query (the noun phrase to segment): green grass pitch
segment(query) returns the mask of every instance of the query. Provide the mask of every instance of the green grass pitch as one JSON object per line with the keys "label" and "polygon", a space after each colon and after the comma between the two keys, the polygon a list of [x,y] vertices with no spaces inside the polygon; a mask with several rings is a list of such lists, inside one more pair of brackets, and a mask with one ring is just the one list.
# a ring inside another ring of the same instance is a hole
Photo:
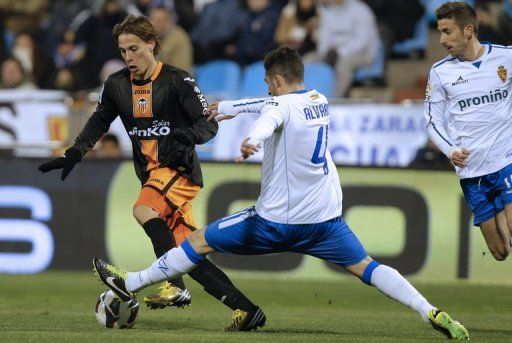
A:
{"label": "green grass pitch", "polygon": [[[142,306],[134,329],[130,330],[103,329],[95,321],[93,310],[97,296],[105,289],[91,272],[49,272],[43,274],[27,276],[0,275],[0,342],[11,342],[226,342],[408,342],[441,341],[445,338],[423,322],[415,312],[385,297],[375,289],[364,285],[357,280],[346,282],[319,282],[252,279],[234,279],[235,283],[264,310],[267,316],[267,324],[261,331],[247,333],[225,333],[222,328],[230,321],[231,311],[202,291],[196,283],[187,277],[186,281],[192,293],[192,306],[185,309],[170,308],[151,311]],[[473,342],[512,342],[512,310],[511,289],[507,286],[474,285],[462,282],[442,285],[417,284],[417,288],[434,304],[445,309],[467,326]]]}

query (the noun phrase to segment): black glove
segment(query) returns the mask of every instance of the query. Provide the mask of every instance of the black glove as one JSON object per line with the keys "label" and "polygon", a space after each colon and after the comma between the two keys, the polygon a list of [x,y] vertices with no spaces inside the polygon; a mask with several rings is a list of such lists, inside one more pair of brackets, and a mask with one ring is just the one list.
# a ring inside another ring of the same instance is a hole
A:
{"label": "black glove", "polygon": [[55,169],[63,169],[61,177],[61,180],[65,180],[67,176],[72,170],[75,165],[81,161],[82,157],[81,153],[77,149],[69,148],[62,157],[57,158],[49,162],[42,164],[38,168],[41,172],[45,173]]}
{"label": "black glove", "polygon": [[172,135],[175,140],[184,145],[190,147],[195,147],[195,143],[189,132],[185,129],[177,128],[172,131]]}

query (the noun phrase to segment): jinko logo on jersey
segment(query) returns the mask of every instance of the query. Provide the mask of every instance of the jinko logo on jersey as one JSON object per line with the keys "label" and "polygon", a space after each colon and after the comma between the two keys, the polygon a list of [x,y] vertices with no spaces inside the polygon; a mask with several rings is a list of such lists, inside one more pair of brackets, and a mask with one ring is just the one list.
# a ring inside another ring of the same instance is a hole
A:
{"label": "jinko logo on jersey", "polygon": [[170,127],[170,123],[166,121],[160,121],[156,120],[152,122],[152,127],[145,129],[141,129],[134,127],[127,133],[131,136],[144,137],[153,137],[168,136],[171,131]]}
{"label": "jinko logo on jersey", "polygon": [[485,95],[477,97],[463,99],[458,101],[459,106],[461,111],[469,107],[482,105],[488,103],[492,103],[500,101],[508,97],[508,92],[506,89],[500,90],[502,89],[498,89],[493,91],[490,91],[488,95]]}

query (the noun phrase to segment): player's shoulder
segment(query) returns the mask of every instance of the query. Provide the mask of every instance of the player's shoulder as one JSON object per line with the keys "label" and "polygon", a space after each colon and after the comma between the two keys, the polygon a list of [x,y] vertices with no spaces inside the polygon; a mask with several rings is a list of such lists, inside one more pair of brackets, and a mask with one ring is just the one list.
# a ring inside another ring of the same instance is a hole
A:
{"label": "player's shoulder", "polygon": [[184,70],[174,66],[163,64],[161,73],[160,75],[166,79],[164,80],[169,80],[171,87],[175,89],[179,89],[184,90],[193,89],[196,93],[200,94],[201,92],[200,88],[197,85],[195,78],[188,72]]}
{"label": "player's shoulder", "polygon": [[276,108],[282,107],[286,101],[282,96],[271,96],[273,97],[265,98],[263,101],[263,109]]}
{"label": "player's shoulder", "polygon": [[289,111],[289,105],[287,100],[286,97],[282,96],[273,96],[264,99],[264,102],[261,109],[261,113],[274,112],[276,111],[286,116]]}
{"label": "player's shoulder", "polygon": [[432,65],[432,70],[434,71],[438,71],[439,69],[449,67],[455,65],[458,60],[457,57],[454,57],[450,55],[449,55],[444,58],[436,62]]}
{"label": "player's shoulder", "polygon": [[108,76],[105,82],[114,84],[120,82],[124,82],[127,78],[129,81],[130,77],[130,72],[128,68],[129,67],[126,67],[122,69],[113,73]]}
{"label": "player's shoulder", "polygon": [[178,83],[182,83],[195,84],[196,81],[194,77],[188,72],[180,68],[166,64],[163,64],[161,74],[162,75],[166,77],[170,77],[171,79],[172,80]]}
{"label": "player's shoulder", "polygon": [[276,107],[280,108],[289,106],[289,104],[299,101],[300,97],[298,99],[297,95],[302,95],[308,92],[310,92],[306,90],[299,90],[301,91],[297,91],[277,96],[273,96],[269,98],[266,98],[264,106]]}
{"label": "player's shoulder", "polygon": [[508,58],[511,54],[512,56],[512,46],[507,46],[496,44],[487,43],[488,45],[488,54],[506,55]]}
{"label": "player's shoulder", "polygon": [[163,63],[161,73],[164,74],[169,74],[177,76],[190,76],[190,74],[186,71],[180,68],[170,65]]}
{"label": "player's shoulder", "polygon": [[293,92],[277,97],[283,102],[299,103],[318,102],[327,102],[327,98],[322,94],[314,89],[310,90],[301,90]]}
{"label": "player's shoulder", "polygon": [[308,91],[308,93],[304,96],[309,100],[315,102],[328,102],[327,99],[327,97],[323,94],[319,92],[315,89]]}

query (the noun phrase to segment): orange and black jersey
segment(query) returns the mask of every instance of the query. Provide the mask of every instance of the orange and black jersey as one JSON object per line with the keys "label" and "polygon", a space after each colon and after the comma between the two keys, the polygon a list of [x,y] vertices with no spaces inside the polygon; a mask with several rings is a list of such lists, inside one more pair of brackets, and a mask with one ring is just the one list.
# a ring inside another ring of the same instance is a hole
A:
{"label": "orange and black jersey", "polygon": [[197,185],[203,186],[201,170],[194,144],[204,144],[216,135],[218,128],[218,123],[207,121],[206,110],[208,105],[201,91],[187,72],[158,62],[158,65],[150,79],[142,81],[132,79],[128,67],[113,74],[106,80],[96,109],[75,141],[73,148],[78,149],[82,155],[89,151],[108,129],[113,120],[119,115],[132,143],[135,169],[138,177],[142,183],[146,181],[151,170],[161,167],[171,167]]}

